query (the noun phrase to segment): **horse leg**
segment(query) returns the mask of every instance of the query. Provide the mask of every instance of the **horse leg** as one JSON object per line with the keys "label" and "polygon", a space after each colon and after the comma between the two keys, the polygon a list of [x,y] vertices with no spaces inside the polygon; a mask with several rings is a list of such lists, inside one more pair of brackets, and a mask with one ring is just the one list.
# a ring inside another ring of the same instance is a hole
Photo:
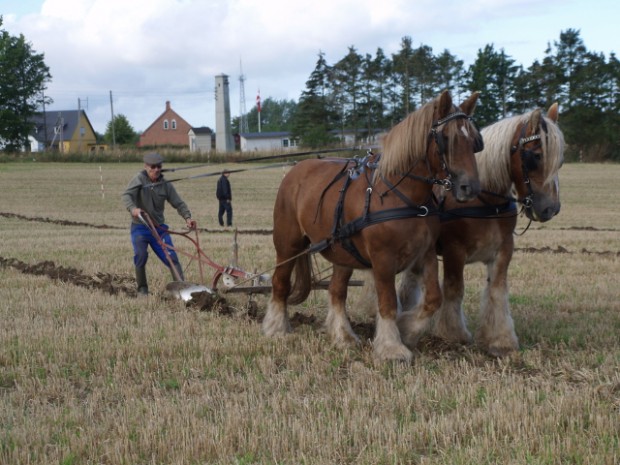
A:
{"label": "horse leg", "polygon": [[[397,291],[397,312],[399,315],[402,311],[414,309],[423,298],[422,274],[421,270],[413,270],[409,268],[401,272],[400,280]],[[356,310],[364,315],[374,317],[378,309],[378,305],[375,282],[373,277],[372,270],[364,270],[364,283],[361,290],[360,297],[355,305]]]}
{"label": "horse leg", "polygon": [[[424,287],[422,292],[423,300],[413,309],[402,312],[398,317],[398,326],[404,343],[411,348],[415,347],[422,334],[428,327],[431,319],[439,307],[441,306],[442,296],[438,275],[438,263],[435,249],[431,247],[424,257],[422,272]],[[413,271],[417,271],[414,267]]]}
{"label": "horse leg", "polygon": [[346,301],[348,289],[348,284],[354,269],[333,265],[333,273],[329,287],[329,307],[325,325],[327,332],[337,347],[347,347],[360,343],[359,339],[352,329],[346,313]]}
{"label": "horse leg", "polygon": [[392,360],[410,362],[412,358],[413,354],[402,342],[398,327],[396,322],[397,312],[397,300],[395,288],[395,278],[393,271],[383,270],[379,267],[373,264],[373,271],[379,308],[377,316],[376,331],[373,345],[375,357],[380,360]]}
{"label": "horse leg", "polygon": [[438,337],[451,342],[455,342],[463,344],[467,344],[471,343],[472,339],[471,333],[468,331],[462,306],[464,294],[464,275],[465,259],[461,253],[453,253],[449,250],[444,250],[443,259],[444,274],[443,287],[443,301],[441,306],[434,319],[433,334]]}
{"label": "horse leg", "polygon": [[294,261],[277,261],[281,264],[276,267],[272,277],[272,291],[265,316],[262,323],[262,330],[265,335],[270,336],[282,335],[291,332],[291,328],[287,313],[287,299],[290,293],[291,287],[291,276],[294,265]]}
{"label": "horse leg", "polygon": [[399,301],[400,307],[403,311],[407,311],[415,309],[418,304],[423,300],[424,291],[422,281],[423,276],[422,271],[418,269],[408,268],[401,273],[401,278],[397,293]]}
{"label": "horse leg", "polygon": [[507,271],[512,255],[512,236],[510,236],[510,244],[502,247],[494,261],[487,263],[488,276],[487,283],[481,300],[480,319],[480,325],[476,335],[476,339],[479,345],[487,350],[491,355],[499,357],[507,355],[511,351],[518,350],[519,345],[509,307],[508,296]]}

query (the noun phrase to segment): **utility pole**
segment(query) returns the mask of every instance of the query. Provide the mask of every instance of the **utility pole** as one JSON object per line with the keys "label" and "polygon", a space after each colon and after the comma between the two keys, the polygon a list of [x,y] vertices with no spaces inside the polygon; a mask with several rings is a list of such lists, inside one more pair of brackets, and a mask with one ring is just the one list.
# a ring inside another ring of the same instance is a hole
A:
{"label": "utility pole", "polygon": [[112,140],[112,148],[115,149],[115,143],[116,145],[115,139],[114,116],[113,103],[113,99],[112,92],[110,89],[110,98],[111,116],[111,120]]}
{"label": "utility pole", "polygon": [[81,100],[78,96],[78,109],[77,120],[77,124],[79,131],[79,133],[78,152],[81,152],[82,145],[83,129],[81,125]]}
{"label": "utility pole", "polygon": [[258,131],[260,134],[261,130],[261,106],[260,89],[258,89],[257,94],[256,101],[258,120]]}
{"label": "utility pole", "polygon": [[43,115],[44,145],[43,151],[47,151],[48,145],[48,133],[47,120],[46,109],[45,96],[44,91],[42,91],[42,95]]}

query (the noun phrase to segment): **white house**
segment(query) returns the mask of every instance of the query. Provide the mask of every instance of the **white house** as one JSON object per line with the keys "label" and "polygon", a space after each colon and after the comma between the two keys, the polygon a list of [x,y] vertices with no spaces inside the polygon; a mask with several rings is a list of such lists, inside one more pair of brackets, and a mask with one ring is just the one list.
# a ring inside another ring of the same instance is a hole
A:
{"label": "white house", "polygon": [[210,128],[206,127],[200,127],[196,128],[192,128],[188,131],[189,141],[189,147],[191,152],[209,153],[212,148],[212,144],[213,132]]}
{"label": "white house", "polygon": [[298,141],[291,136],[290,132],[261,132],[259,133],[243,133],[239,134],[241,152],[262,151],[270,151],[277,150],[284,151],[289,150],[298,146]]}

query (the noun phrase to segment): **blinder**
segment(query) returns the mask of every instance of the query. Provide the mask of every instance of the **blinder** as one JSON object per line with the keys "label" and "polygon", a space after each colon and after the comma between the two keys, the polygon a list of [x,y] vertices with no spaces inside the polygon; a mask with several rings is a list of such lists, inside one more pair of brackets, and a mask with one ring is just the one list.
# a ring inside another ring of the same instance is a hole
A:
{"label": "blinder", "polygon": [[446,151],[446,147],[445,138],[442,130],[437,130],[437,127],[451,120],[459,118],[466,118],[471,121],[475,128],[477,133],[474,138],[474,142],[473,149],[474,153],[481,152],[484,148],[484,142],[481,134],[473,119],[468,115],[462,112],[455,112],[437,121],[432,125],[431,132],[439,151],[440,155],[445,155]]}

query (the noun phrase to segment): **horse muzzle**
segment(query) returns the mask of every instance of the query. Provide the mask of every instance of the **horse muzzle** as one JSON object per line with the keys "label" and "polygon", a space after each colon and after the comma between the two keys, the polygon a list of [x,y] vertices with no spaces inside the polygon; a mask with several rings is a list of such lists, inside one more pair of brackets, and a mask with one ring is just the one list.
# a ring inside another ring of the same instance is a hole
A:
{"label": "horse muzzle", "polygon": [[452,191],[454,196],[457,201],[462,202],[468,201],[474,199],[480,194],[481,190],[480,184],[479,180],[465,179],[461,179],[457,178],[453,183],[452,187]]}
{"label": "horse muzzle", "polygon": [[529,219],[543,223],[550,220],[560,212],[561,204],[559,201],[545,202],[538,201],[534,197],[531,207],[525,209],[526,215]]}

